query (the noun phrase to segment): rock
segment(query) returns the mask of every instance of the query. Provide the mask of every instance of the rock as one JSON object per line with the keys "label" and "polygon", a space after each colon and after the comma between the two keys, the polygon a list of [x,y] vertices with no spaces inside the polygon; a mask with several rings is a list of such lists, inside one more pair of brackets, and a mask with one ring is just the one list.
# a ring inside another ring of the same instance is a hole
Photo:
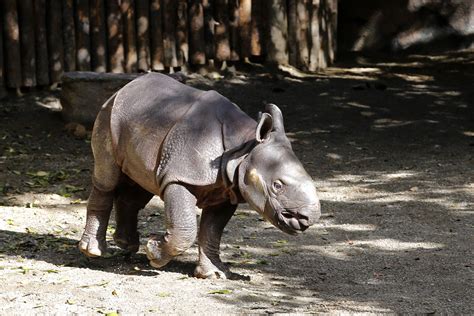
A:
{"label": "rock", "polygon": [[88,133],[87,130],[84,125],[80,124],[76,122],[71,122],[67,124],[66,124],[64,128],[66,131],[68,133],[74,136],[79,139],[84,139],[88,137]]}
{"label": "rock", "polygon": [[64,119],[69,122],[77,122],[90,128],[93,124],[96,116],[104,102],[109,98],[117,91],[126,84],[140,75],[138,74],[119,74],[105,73],[83,72],[70,72],[64,74],[62,78],[62,89],[60,99],[62,107],[62,114]]}
{"label": "rock", "polygon": [[[106,73],[84,72],[68,72],[63,75],[62,80],[62,87],[60,99],[62,110],[62,117],[68,122],[76,122],[84,125],[88,128],[92,128],[95,119],[101,107],[112,95],[126,84],[142,74],[126,74]],[[168,75],[184,84],[186,80],[186,75],[180,72]]]}

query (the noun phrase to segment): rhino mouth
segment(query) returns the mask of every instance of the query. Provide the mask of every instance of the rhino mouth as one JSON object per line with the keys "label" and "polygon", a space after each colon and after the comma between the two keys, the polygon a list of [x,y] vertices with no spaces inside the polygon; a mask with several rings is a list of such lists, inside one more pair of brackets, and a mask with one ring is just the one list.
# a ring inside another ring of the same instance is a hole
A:
{"label": "rhino mouth", "polygon": [[269,220],[273,224],[281,230],[286,233],[293,235],[295,235],[304,231],[310,226],[309,219],[305,216],[298,213],[295,209],[291,209],[285,208],[275,199],[269,198],[265,206],[265,215]]}

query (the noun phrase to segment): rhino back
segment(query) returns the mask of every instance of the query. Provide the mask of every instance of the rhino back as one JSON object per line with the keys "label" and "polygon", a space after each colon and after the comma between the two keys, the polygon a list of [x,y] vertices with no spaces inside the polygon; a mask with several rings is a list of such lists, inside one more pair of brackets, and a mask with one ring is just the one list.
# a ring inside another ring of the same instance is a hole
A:
{"label": "rhino back", "polygon": [[198,90],[182,84],[175,80],[162,74],[150,73],[139,78],[129,83],[118,92],[112,109],[110,126],[113,146],[117,164],[121,167],[123,172],[129,176],[149,191],[158,194],[153,174],[156,169],[159,157],[160,147],[169,131],[184,115],[203,91]]}

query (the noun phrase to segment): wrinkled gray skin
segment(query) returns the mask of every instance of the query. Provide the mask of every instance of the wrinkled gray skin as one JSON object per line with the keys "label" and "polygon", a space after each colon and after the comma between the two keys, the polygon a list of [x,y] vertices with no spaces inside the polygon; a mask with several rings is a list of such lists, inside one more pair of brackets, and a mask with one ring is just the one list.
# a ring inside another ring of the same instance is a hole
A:
{"label": "wrinkled gray skin", "polygon": [[116,229],[114,240],[122,248],[136,253],[139,247],[139,235],[137,231],[137,214],[155,194],[164,200],[167,232],[162,237],[149,239],[146,248],[152,267],[163,267],[174,257],[182,253],[194,243],[197,234],[196,205],[202,210],[198,240],[199,248],[199,261],[194,274],[202,278],[227,278],[229,271],[219,258],[220,239],[224,228],[236,209],[238,203],[247,202],[268,221],[286,233],[293,234],[304,231],[320,217],[320,205],[312,180],[294,154],[289,141],[285,135],[281,111],[274,105],[269,104],[257,123],[227,99],[214,91],[203,91],[192,88],[161,74],[151,73],[134,80],[120,90],[104,104],[95,122],[92,138],[92,146],[95,162],[93,177],[93,188],[89,198],[85,231],[79,243],[80,250],[89,257],[101,256],[106,250],[106,231],[113,204],[116,210]]}

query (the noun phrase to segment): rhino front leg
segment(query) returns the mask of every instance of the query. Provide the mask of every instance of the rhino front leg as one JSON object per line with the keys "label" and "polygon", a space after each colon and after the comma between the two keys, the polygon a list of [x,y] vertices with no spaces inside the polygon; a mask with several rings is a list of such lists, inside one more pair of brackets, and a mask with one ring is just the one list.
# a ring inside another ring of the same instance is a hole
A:
{"label": "rhino front leg", "polygon": [[170,184],[165,188],[164,196],[166,223],[167,229],[165,235],[155,238],[151,238],[148,242],[146,248],[147,256],[152,266],[158,268],[165,266],[172,258],[179,255],[188,249],[194,243],[197,232],[197,225],[195,208],[196,206],[196,198],[183,186],[179,184]]}
{"label": "rhino front leg", "polygon": [[89,257],[98,257],[105,253],[107,247],[106,244],[106,232],[109,219],[113,204],[114,191],[108,191],[108,192],[99,190],[96,186],[94,186],[90,195],[87,207],[87,216],[85,229],[78,246],[79,246],[80,251]]}
{"label": "rhino front leg", "polygon": [[220,244],[221,238],[224,228],[234,213],[237,206],[229,203],[219,205],[203,209],[200,225],[199,238],[199,263],[195,270],[195,276],[201,278],[217,278],[226,279],[229,273],[229,269],[227,267],[220,259]]}

